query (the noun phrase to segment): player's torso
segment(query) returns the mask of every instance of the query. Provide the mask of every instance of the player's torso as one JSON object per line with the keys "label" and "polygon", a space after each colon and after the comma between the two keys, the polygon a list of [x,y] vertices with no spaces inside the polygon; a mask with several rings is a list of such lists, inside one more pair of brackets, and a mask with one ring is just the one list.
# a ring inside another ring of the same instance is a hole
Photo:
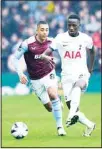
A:
{"label": "player's torso", "polygon": [[32,36],[32,37],[27,40],[28,47],[28,51],[26,52],[24,56],[25,56],[25,60],[27,65],[28,72],[30,76],[31,79],[39,79],[43,77],[49,73],[53,68],[53,65],[50,65],[52,64],[44,60],[39,59],[39,56],[44,52],[45,52],[50,45],[52,41],[48,38],[44,43],[40,43],[35,39],[36,38]]}
{"label": "player's torso", "polygon": [[61,43],[59,47],[59,53],[61,57],[62,61],[62,73],[64,72],[68,73],[72,73],[74,72],[76,73],[82,70],[83,72],[83,69],[87,69],[86,60],[87,55],[86,54],[86,49],[87,51],[86,46],[87,46],[86,41],[82,35],[81,33],[79,36],[75,37],[71,37],[67,35],[69,33],[64,33],[60,43]]}

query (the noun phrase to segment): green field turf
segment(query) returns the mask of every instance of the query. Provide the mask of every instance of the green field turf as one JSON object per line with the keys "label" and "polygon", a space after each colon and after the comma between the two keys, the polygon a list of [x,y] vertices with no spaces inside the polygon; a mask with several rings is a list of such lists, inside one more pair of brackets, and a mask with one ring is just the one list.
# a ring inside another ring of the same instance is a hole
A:
{"label": "green field turf", "polygon": [[[21,96],[14,96],[10,97],[6,96],[2,98],[2,147],[101,147],[101,98],[100,94],[84,94],[81,99],[81,105],[80,109],[86,114],[89,119],[94,121],[95,123],[96,121],[96,128],[92,134],[92,136],[88,138],[82,136],[83,131],[86,127],[78,123],[68,128],[66,128],[65,123],[68,111],[65,104],[63,114],[63,121],[65,129],[67,133],[67,136],[61,137],[62,136],[57,136],[57,133],[54,119],[52,115],[52,113],[47,112],[44,108],[41,103],[36,97],[35,95]],[[26,123],[28,127],[29,131],[28,136],[23,139],[19,140],[17,140],[11,136],[10,132],[12,124],[17,121],[21,121]]]}

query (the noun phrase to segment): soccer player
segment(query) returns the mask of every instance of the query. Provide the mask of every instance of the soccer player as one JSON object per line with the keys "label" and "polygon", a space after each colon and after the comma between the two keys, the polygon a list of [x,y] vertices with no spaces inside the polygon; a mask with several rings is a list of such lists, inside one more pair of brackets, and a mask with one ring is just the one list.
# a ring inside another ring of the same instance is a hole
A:
{"label": "soccer player", "polygon": [[[87,126],[85,131],[83,135],[87,137],[90,136],[95,127],[95,123],[87,119],[85,115],[81,112],[79,110],[80,101],[81,93],[85,91],[88,85],[88,81],[91,74],[93,70],[94,60],[95,54],[93,45],[92,38],[86,34],[79,31],[80,22],[80,18],[75,14],[71,14],[68,18],[68,30],[67,32],[58,34],[55,38],[50,46],[50,47],[53,50],[57,49],[61,58],[62,71],[61,74],[62,80],[62,85],[66,102],[68,108],[70,109],[68,115],[66,123],[67,128],[68,127],[74,124],[78,121],[83,124]],[[90,60],[90,64],[88,68],[87,64],[87,52],[89,52]]]}
{"label": "soccer player", "polygon": [[[28,78],[27,77],[23,72],[19,66],[18,62],[22,55],[24,55],[24,57],[27,67],[27,69],[32,87],[34,91],[37,96],[41,101],[47,110],[50,112],[52,111],[56,122],[58,134],[59,136],[63,136],[67,134],[66,133],[63,127],[62,120],[62,112],[60,98],[59,100],[57,89],[57,81],[55,71],[55,65],[52,60],[49,61],[41,56],[44,54],[52,42],[52,38],[49,38],[48,36],[49,32],[49,28],[48,23],[44,21],[40,21],[37,25],[37,30],[36,35],[30,37],[22,42],[18,50],[15,52],[14,57],[14,61],[13,61],[15,69],[18,74],[20,81],[22,84],[26,84],[28,82]],[[48,52],[48,55],[50,55],[50,57],[52,53]]]}

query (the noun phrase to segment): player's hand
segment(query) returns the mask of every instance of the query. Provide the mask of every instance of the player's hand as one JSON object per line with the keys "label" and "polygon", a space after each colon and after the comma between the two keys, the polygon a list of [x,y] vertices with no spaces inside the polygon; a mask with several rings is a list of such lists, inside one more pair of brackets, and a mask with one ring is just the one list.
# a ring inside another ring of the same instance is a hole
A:
{"label": "player's hand", "polygon": [[90,76],[92,74],[93,70],[91,69],[89,69]]}
{"label": "player's hand", "polygon": [[20,75],[19,76],[20,81],[22,84],[26,84],[28,81],[27,76],[24,74]]}

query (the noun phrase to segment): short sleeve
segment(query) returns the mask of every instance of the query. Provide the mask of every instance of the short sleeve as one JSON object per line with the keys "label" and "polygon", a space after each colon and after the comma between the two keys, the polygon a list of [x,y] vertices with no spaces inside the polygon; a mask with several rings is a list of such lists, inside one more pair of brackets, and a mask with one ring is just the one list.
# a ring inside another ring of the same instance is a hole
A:
{"label": "short sleeve", "polygon": [[88,36],[87,43],[87,47],[88,49],[92,49],[93,45],[93,41],[91,37]]}
{"label": "short sleeve", "polygon": [[50,46],[50,48],[54,50],[58,50],[59,46],[58,48],[59,44],[60,41],[59,40],[58,34],[53,40]]}
{"label": "short sleeve", "polygon": [[27,40],[23,41],[19,47],[18,51],[24,50],[22,51],[26,52],[28,49],[28,47]]}

